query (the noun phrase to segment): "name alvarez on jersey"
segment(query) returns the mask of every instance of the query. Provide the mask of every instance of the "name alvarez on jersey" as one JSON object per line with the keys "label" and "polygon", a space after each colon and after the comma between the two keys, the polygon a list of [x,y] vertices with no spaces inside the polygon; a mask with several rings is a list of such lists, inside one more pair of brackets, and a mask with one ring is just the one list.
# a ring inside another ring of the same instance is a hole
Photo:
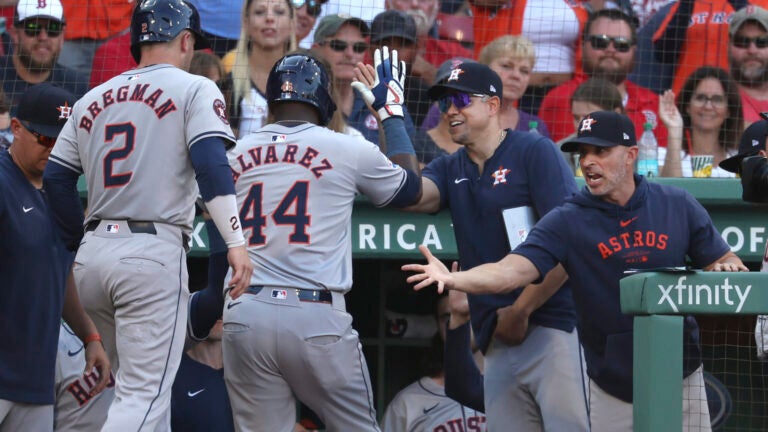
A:
{"label": "name alvarez on jersey", "polygon": [[303,155],[297,160],[298,146],[294,144],[280,144],[251,148],[244,154],[238,155],[236,159],[241,169],[239,173],[233,168],[232,171],[235,183],[241,174],[249,170],[263,165],[279,163],[284,163],[297,164],[311,171],[317,180],[323,176],[323,172],[334,167],[327,158],[323,158],[319,163],[314,163],[320,152],[312,147],[307,147],[304,151]]}
{"label": "name alvarez on jersey", "polygon": [[147,96],[151,84],[143,84],[138,83],[121,86],[116,89],[110,89],[102,93],[101,97],[101,101],[94,101],[86,107],[86,114],[80,117],[78,123],[78,127],[85,130],[90,133],[93,125],[93,121],[107,108],[117,103],[132,102],[144,103],[153,110],[160,120],[168,114],[177,110],[177,106],[171,98],[166,98],[163,103],[158,104],[163,95],[164,91],[159,88],[154,90]]}

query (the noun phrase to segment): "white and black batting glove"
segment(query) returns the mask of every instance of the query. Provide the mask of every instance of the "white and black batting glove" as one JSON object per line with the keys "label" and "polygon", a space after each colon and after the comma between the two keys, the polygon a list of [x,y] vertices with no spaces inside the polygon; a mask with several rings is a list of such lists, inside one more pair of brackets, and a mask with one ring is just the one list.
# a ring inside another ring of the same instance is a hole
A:
{"label": "white and black batting glove", "polygon": [[374,55],[374,66],[376,73],[375,80],[371,89],[361,85],[353,85],[360,93],[364,100],[376,110],[382,122],[390,117],[403,117],[404,87],[406,72],[406,66],[404,61],[398,62],[398,55],[396,49],[391,51],[385,46],[380,49],[376,49]]}

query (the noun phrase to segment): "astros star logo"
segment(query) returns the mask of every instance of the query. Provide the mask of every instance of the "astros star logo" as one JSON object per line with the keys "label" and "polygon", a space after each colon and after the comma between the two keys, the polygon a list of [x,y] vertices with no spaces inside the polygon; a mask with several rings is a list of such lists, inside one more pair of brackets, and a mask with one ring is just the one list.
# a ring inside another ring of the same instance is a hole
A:
{"label": "astros star logo", "polygon": [[506,184],[507,180],[506,179],[506,175],[510,173],[510,169],[506,169],[501,166],[500,166],[498,170],[494,171],[491,175],[494,179],[493,187],[499,184]]}
{"label": "astros star logo", "polygon": [[463,69],[457,68],[456,69],[452,69],[448,78],[447,77],[447,81],[451,81],[458,80],[460,75],[464,73]]}
{"label": "astros star logo", "polygon": [[70,117],[72,110],[73,109],[69,106],[67,101],[65,101],[63,105],[56,108],[59,113],[60,113],[58,118],[61,119],[66,119]]}
{"label": "astros star logo", "polygon": [[587,131],[591,131],[591,126],[597,122],[596,120],[589,117],[587,117],[582,120],[581,126],[579,132]]}

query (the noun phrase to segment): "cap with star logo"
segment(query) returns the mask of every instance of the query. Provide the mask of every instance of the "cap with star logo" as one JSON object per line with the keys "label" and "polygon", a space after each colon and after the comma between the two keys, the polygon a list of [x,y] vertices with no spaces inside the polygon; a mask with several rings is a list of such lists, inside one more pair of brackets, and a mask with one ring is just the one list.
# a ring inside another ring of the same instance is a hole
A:
{"label": "cap with star logo", "polygon": [[27,129],[44,136],[53,138],[57,137],[71,113],[72,107],[77,100],[76,96],[69,91],[46,82],[30,86],[24,93],[19,100],[16,118],[21,121]]}
{"label": "cap with star logo", "polygon": [[454,91],[492,96],[496,96],[501,99],[503,90],[501,80],[497,73],[484,64],[472,62],[459,62],[445,74],[440,76],[439,80],[428,90],[428,95],[433,101],[438,99],[449,92]]}
{"label": "cap with star logo", "polygon": [[580,121],[577,130],[577,137],[562,144],[560,149],[564,152],[573,152],[578,151],[579,144],[584,144],[602,147],[612,147],[621,145],[630,147],[637,145],[634,125],[627,115],[620,114],[614,111],[597,111],[589,114]]}

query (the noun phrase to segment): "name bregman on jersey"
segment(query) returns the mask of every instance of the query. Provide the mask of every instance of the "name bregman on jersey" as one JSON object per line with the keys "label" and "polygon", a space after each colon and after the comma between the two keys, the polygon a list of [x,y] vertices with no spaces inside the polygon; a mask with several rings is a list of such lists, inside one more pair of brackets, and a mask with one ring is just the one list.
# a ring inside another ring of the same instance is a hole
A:
{"label": "name bregman on jersey", "polygon": [[[319,156],[320,152],[312,147],[307,147],[304,151],[303,155],[297,159],[297,155],[299,148],[296,144],[289,144],[287,145],[270,145],[255,147],[248,150],[246,154],[238,155],[237,160],[241,169],[239,173],[233,169],[233,176],[236,183],[241,174],[251,169],[262,165],[278,163],[284,163],[297,164],[311,171],[314,176],[318,179],[322,177],[324,171],[334,168],[331,163],[326,157],[316,163],[315,159]],[[280,140],[272,140],[277,142]]]}
{"label": "name bregman on jersey", "polygon": [[96,100],[87,106],[86,113],[80,118],[78,126],[90,133],[93,125],[93,121],[107,108],[117,103],[132,102],[144,103],[154,111],[159,120],[178,108],[170,97],[159,103],[164,92],[161,88],[153,90],[150,94],[150,84],[137,84],[120,86],[116,89],[110,89],[102,93],[100,101]]}

